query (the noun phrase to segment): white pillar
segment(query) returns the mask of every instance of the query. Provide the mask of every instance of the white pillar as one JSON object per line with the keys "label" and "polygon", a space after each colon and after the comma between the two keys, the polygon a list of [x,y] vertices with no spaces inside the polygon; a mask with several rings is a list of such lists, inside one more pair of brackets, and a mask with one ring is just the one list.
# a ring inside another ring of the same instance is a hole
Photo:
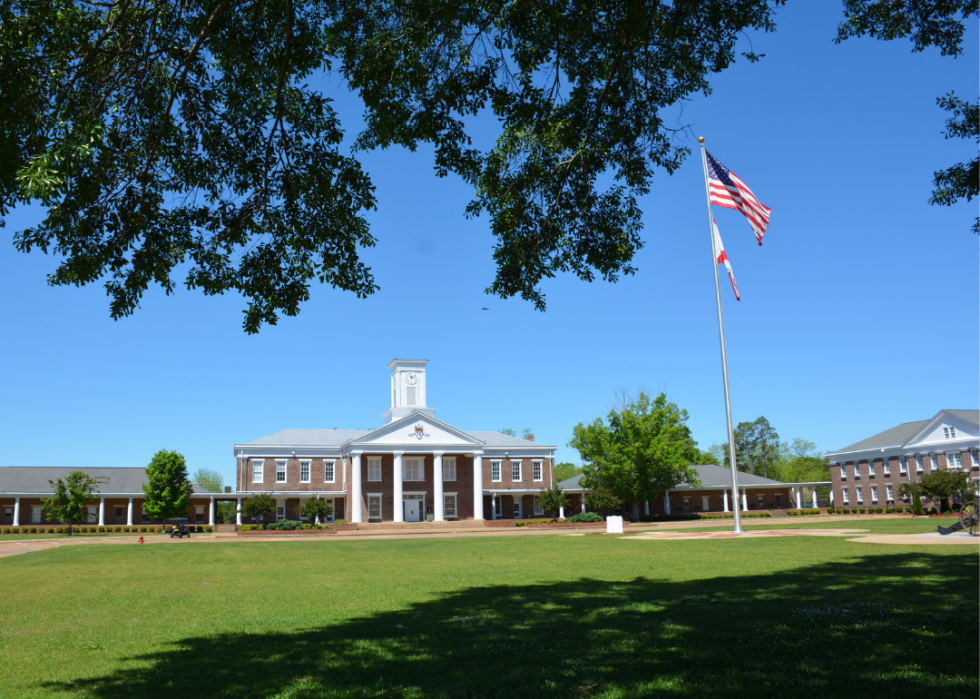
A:
{"label": "white pillar", "polygon": [[362,522],[362,504],[361,481],[361,454],[352,454],[352,461],[351,486],[351,522],[358,523]]}
{"label": "white pillar", "polygon": [[833,506],[834,502],[834,492],[831,486],[829,497],[830,499],[830,505]]}
{"label": "white pillar", "polygon": [[729,512],[729,500],[728,489],[723,489],[723,512]]}
{"label": "white pillar", "polygon": [[132,526],[133,522],[133,499],[131,496],[128,500],[127,517],[127,526]]}
{"label": "white pillar", "polygon": [[492,520],[497,520],[497,509],[496,505],[497,493],[491,493],[491,514]]}
{"label": "white pillar", "polygon": [[434,521],[444,521],[444,499],[443,476],[443,467],[442,452],[434,452],[434,459],[433,477],[434,491]]}
{"label": "white pillar", "polygon": [[15,497],[14,509],[13,516],[13,526],[19,527],[20,523],[19,521],[20,517],[20,497]]}
{"label": "white pillar", "polygon": [[746,488],[742,488],[742,511],[748,511],[747,496]]}
{"label": "white pillar", "polygon": [[794,488],[795,492],[796,506],[797,509],[801,509],[802,505],[801,496],[801,492],[799,488]]}
{"label": "white pillar", "polygon": [[584,494],[584,491],[581,495],[581,512],[583,513],[587,512],[586,511],[585,492]]}
{"label": "white pillar", "polygon": [[404,502],[403,479],[403,452],[394,452],[393,483],[393,522],[404,522]]}
{"label": "white pillar", "polygon": [[813,486],[812,491],[812,499],[813,507],[816,508],[818,507],[818,497],[817,488]]}
{"label": "white pillar", "polygon": [[237,498],[236,521],[237,526],[242,524],[241,517],[242,502],[242,498],[240,496]]}
{"label": "white pillar", "polygon": [[104,497],[100,499],[98,514],[98,526],[104,526]]}
{"label": "white pillar", "polygon": [[483,509],[483,478],[482,455],[476,454],[473,458],[473,496],[474,500],[473,515],[474,520],[482,520],[486,518]]}
{"label": "white pillar", "polygon": [[560,505],[559,512],[559,519],[565,519],[564,511],[564,507]]}
{"label": "white pillar", "polygon": [[209,518],[209,522],[212,527],[216,524],[216,504],[213,495],[210,499]]}
{"label": "white pillar", "polygon": [[649,500],[645,500],[645,516],[649,516],[650,514],[650,505]]}
{"label": "white pillar", "polygon": [[669,494],[665,491],[664,498],[664,507],[666,516],[671,514]]}

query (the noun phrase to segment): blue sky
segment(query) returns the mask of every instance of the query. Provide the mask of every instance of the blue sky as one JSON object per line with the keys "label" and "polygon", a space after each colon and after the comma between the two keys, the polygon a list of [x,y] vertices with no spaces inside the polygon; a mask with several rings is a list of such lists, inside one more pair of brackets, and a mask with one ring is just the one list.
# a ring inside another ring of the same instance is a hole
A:
{"label": "blue sky", "polygon": [[[389,404],[387,363],[395,357],[428,358],[428,398],[438,417],[462,429],[532,428],[538,441],[558,445],[558,460],[579,462],[578,453],[566,446],[575,424],[606,415],[619,388],[661,391],[689,413],[692,432],[703,448],[725,440],[725,416],[703,178],[694,138],[702,134],[711,153],[740,176],[774,212],[761,249],[740,213],[716,209],[715,214],[741,290],[739,304],[722,276],[734,422],[766,417],[784,439],[806,437],[824,450],[839,448],[899,423],[931,417],[941,408],[978,408],[978,238],[969,231],[977,202],[942,208],[928,205],[933,171],[972,157],[976,144],[942,139],[945,116],[934,100],[949,91],[974,100],[978,83],[978,32],[972,20],[961,59],[942,58],[936,50],[913,54],[910,43],[861,39],[833,45],[841,4],[799,2],[779,11],[776,34],[750,36],[753,50],[767,55],[758,65],[742,61],[713,80],[714,93],[685,104],[678,123],[690,125],[693,155],[673,177],[661,172],[643,201],[645,247],[635,260],[639,273],[616,284],[585,283],[569,276],[546,281],[547,313],[518,299],[502,300],[483,294],[494,274],[489,221],[462,216],[472,191],[457,179],[435,177],[430,152],[391,150],[367,154],[363,160],[378,189],[380,209],[368,215],[378,246],[363,253],[382,289],[367,301],[321,286],[298,315],[249,337],[241,329],[243,301],[232,294],[212,299],[181,288],[169,298],[154,289],[134,317],[112,322],[102,287],[50,288],[45,281],[56,260],[0,246],[4,326],[0,465],[144,466],[161,447],[183,452],[190,468],[219,469],[232,484],[233,446],[286,428],[372,428]],[[334,94],[351,134],[360,110],[348,95]],[[8,218],[8,234],[36,219],[37,211],[21,210]]]}

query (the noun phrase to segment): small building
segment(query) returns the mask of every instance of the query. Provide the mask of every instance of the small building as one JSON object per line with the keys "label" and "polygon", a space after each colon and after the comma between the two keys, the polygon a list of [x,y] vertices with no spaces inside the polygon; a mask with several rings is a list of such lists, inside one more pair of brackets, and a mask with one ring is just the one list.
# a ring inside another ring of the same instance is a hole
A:
{"label": "small building", "polygon": [[[715,513],[729,512],[738,502],[742,511],[775,510],[820,506],[817,488],[827,486],[829,482],[786,483],[744,472],[738,472],[739,497],[734,501],[732,497],[732,477],[730,469],[712,465],[693,465],[700,481],[700,486],[681,484],[667,492],[663,498],[649,501],[644,504],[644,513],[648,516],[659,516],[676,514]],[[571,496],[573,512],[586,512],[584,497],[586,490],[580,483],[581,474],[561,482],[559,486]],[[804,500],[803,493],[807,490],[811,492],[808,500]]]}
{"label": "small building", "polygon": [[980,488],[980,411],[944,409],[929,419],[901,424],[826,455],[831,464],[832,499],[841,506],[891,506],[899,499],[900,483],[913,481],[935,470],[949,468],[967,470],[976,488]]}
{"label": "small building", "polygon": [[427,360],[396,359],[389,363],[391,406],[381,414],[385,424],[374,430],[330,429],[288,429],[234,446],[237,467],[236,496],[240,501],[256,493],[267,493],[275,497],[277,519],[300,519],[299,511],[306,498],[326,499],[335,513],[329,519],[342,518],[355,523],[410,522],[527,518],[545,514],[537,505],[536,494],[554,485],[554,445],[539,444],[531,434],[526,440],[494,431],[461,430],[435,417],[436,409],[427,405]]}
{"label": "small building", "polygon": [[[97,486],[98,496],[87,504],[88,513],[86,525],[110,526],[115,525],[130,526],[144,524],[162,525],[167,521],[149,518],[143,508],[145,501],[143,486],[147,483],[145,468],[111,467],[0,467],[0,526],[51,526],[65,524],[57,521],[49,521],[43,507],[43,499],[52,496],[53,490],[50,481],[65,480],[73,471],[81,471],[92,477],[107,480]],[[191,498],[192,504],[185,515],[190,523],[214,525],[215,521],[215,501],[222,499],[232,499],[234,496],[208,492],[195,487]]]}

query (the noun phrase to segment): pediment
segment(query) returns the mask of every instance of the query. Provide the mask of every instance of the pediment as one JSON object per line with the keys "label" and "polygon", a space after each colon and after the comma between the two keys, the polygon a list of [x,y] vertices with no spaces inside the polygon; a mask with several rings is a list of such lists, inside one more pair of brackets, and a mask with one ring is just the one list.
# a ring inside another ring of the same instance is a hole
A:
{"label": "pediment", "polygon": [[456,428],[421,412],[417,412],[349,442],[344,446],[368,446],[372,445],[385,446],[422,447],[483,447],[483,442]]}
{"label": "pediment", "polygon": [[[941,411],[904,444],[906,448],[927,447],[942,450],[943,445],[950,445],[971,439],[976,440],[980,435],[980,427],[966,420],[946,411]],[[955,430],[955,438],[952,434],[951,430]]]}

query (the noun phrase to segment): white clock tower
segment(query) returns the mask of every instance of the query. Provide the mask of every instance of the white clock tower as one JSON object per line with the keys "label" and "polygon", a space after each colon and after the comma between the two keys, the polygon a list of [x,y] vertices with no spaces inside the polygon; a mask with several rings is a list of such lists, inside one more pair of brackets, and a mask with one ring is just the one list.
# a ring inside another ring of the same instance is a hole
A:
{"label": "white clock tower", "polygon": [[426,407],[426,367],[428,360],[395,359],[388,364],[391,374],[391,407],[382,414],[386,424],[400,419],[418,411],[433,416],[437,409]]}

